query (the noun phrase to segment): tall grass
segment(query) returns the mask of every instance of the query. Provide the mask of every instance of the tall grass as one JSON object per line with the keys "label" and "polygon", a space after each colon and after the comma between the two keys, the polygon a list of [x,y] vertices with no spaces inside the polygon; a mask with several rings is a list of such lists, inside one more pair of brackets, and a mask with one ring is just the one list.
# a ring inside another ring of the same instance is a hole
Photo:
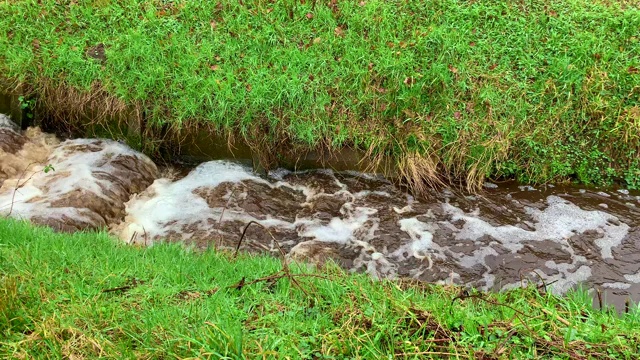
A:
{"label": "tall grass", "polygon": [[[16,0],[0,4],[0,72],[8,85],[25,85],[37,95],[47,86],[95,91],[99,88],[129,104],[144,107],[149,124],[169,124],[177,128],[203,122],[244,137],[266,149],[275,145],[285,148],[293,144],[307,148],[351,146],[394,157],[407,177],[418,180],[460,180],[476,186],[486,176],[516,177],[523,181],[559,181],[569,179],[604,185],[620,180],[630,187],[640,187],[640,36],[640,12],[636,1],[539,0],[523,1],[394,0],[344,1],[153,1],[131,0],[54,1]],[[106,60],[94,59],[86,51],[103,43]]]}

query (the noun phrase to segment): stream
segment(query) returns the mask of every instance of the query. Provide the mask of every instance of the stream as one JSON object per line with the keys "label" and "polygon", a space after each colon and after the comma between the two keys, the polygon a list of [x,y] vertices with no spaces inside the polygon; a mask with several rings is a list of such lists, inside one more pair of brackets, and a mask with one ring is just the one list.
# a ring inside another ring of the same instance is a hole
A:
{"label": "stream", "polygon": [[0,113],[0,215],[24,219],[67,232],[103,228],[127,243],[148,246],[160,241],[180,242],[202,249],[214,246],[234,248],[246,227],[241,249],[256,253],[270,253],[279,257],[282,250],[289,259],[321,264],[331,259],[350,271],[364,272],[375,278],[395,278],[406,277],[443,284],[455,283],[486,290],[508,289],[530,283],[546,285],[551,292],[562,294],[580,284],[591,290],[600,289],[608,303],[623,309],[626,300],[640,301],[640,193],[626,190],[592,189],[570,185],[523,186],[514,182],[488,183],[480,194],[463,194],[452,189],[434,190],[422,197],[415,197],[381,176],[354,172],[336,172],[324,169],[300,172],[278,170],[261,177],[241,164],[228,161],[209,161],[192,168],[157,166],[146,156],[117,141],[102,139],[79,139],[61,140],[34,127],[23,131]]}

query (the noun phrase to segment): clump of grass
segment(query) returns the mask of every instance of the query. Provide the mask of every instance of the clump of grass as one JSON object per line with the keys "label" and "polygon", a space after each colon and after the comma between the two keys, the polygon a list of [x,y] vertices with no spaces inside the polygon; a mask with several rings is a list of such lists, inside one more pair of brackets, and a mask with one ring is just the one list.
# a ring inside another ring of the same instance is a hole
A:
{"label": "clump of grass", "polygon": [[[640,13],[637,2],[571,0],[496,1],[425,0],[421,1],[311,1],[278,3],[257,0],[212,2],[143,0],[37,2],[22,0],[0,4],[0,71],[7,84],[21,86],[40,96],[53,86],[72,99],[59,101],[71,113],[81,99],[117,99],[130,107],[141,109],[148,127],[167,125],[178,128],[200,123],[212,124],[215,129],[240,136],[266,153],[298,146],[309,148],[326,145],[334,149],[347,146],[394,158],[412,184],[455,180],[476,188],[486,176],[515,178],[530,182],[574,180],[589,184],[610,184],[617,180],[632,188],[638,186],[640,84]],[[49,112],[60,111],[59,105],[42,100]],[[116,108],[111,100],[97,113]]]}
{"label": "clump of grass", "polygon": [[590,295],[583,291],[560,298],[528,288],[494,294],[463,291],[456,286],[439,286],[410,281],[375,281],[363,275],[349,274],[332,265],[316,270],[290,265],[291,276],[273,277],[282,271],[282,263],[274,258],[241,254],[236,258],[224,252],[195,252],[175,244],[162,244],[147,248],[135,248],[120,243],[103,233],[61,234],[13,220],[0,220],[0,325],[0,355],[9,358],[55,357],[60,358],[178,358],[193,357],[238,358],[272,357],[283,358],[447,358],[632,358],[637,355],[640,339],[637,330],[640,313],[637,308],[627,314],[619,315],[614,311],[597,311],[592,308]]}

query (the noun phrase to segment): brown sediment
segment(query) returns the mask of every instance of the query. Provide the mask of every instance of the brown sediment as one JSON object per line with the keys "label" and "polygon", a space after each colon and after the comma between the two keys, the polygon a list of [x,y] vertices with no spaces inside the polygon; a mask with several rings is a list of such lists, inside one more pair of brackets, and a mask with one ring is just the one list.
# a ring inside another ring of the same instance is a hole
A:
{"label": "brown sediment", "polygon": [[0,150],[6,153],[10,154],[14,154],[21,149],[24,144],[27,140],[25,137],[13,129],[0,127]]}
{"label": "brown sediment", "polygon": [[358,247],[348,246],[344,244],[325,242],[314,240],[300,242],[292,248],[288,254],[288,259],[293,261],[307,263],[321,267],[330,262],[334,262],[344,268],[349,269],[353,267],[354,259],[358,257],[360,250]]}
{"label": "brown sediment", "polygon": [[54,146],[59,143],[54,135],[44,133],[38,128],[30,128],[25,131],[15,130],[8,127],[0,127],[0,187],[6,179],[22,177],[24,181],[30,175],[29,168],[43,164],[51,152]]}

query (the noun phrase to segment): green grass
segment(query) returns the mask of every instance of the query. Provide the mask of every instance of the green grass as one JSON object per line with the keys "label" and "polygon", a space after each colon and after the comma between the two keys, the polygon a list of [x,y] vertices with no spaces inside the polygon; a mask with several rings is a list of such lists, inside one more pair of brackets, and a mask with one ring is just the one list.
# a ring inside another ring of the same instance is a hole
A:
{"label": "green grass", "polygon": [[[0,72],[7,85],[23,85],[37,96],[49,94],[46,89],[57,88],[64,94],[71,88],[113,96],[125,103],[143,108],[149,125],[168,124],[179,127],[205,122],[225,131],[240,134],[267,152],[275,145],[284,150],[291,144],[309,148],[324,144],[332,148],[350,146],[394,157],[405,175],[421,181],[448,174],[451,180],[465,179],[471,184],[479,184],[485,176],[511,177],[530,182],[575,180],[588,184],[610,184],[617,181],[637,189],[640,185],[640,17],[638,1],[574,0],[488,1],[429,0],[415,1],[268,1],[264,0],[224,1],[103,0],[57,1],[11,0],[0,3]],[[104,64],[85,55],[86,49],[104,43],[106,56]],[[50,105],[55,113],[87,103],[84,98]]]}
{"label": "green grass", "polygon": [[[281,272],[282,264],[276,259],[242,254],[236,259],[225,253],[191,251],[180,246],[164,244],[142,249],[124,245],[103,233],[56,234],[50,230],[11,220],[0,220],[0,356],[10,358],[184,358],[193,357],[323,359],[406,357],[410,358],[447,357],[485,359],[512,358],[590,358],[634,359],[640,350],[640,312],[636,307],[628,314],[618,315],[613,311],[594,310],[587,292],[579,291],[564,298],[541,294],[531,288],[493,294],[473,293],[468,297],[456,299],[462,289],[401,281],[376,282],[362,275],[348,274],[333,266],[313,271],[296,267],[291,270],[297,285],[288,276],[272,281],[250,282]],[[246,284],[240,288],[235,287],[243,278]]]}

